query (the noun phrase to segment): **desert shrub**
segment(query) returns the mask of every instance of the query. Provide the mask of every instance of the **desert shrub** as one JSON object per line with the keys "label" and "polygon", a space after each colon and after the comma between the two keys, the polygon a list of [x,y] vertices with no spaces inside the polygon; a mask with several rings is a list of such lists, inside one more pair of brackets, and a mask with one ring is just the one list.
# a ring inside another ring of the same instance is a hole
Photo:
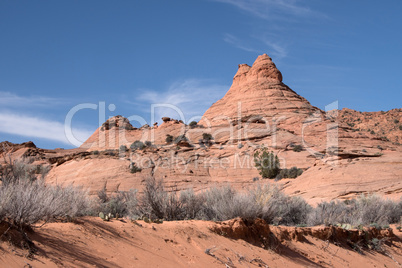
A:
{"label": "desert shrub", "polygon": [[128,149],[126,145],[122,145],[119,147],[119,151],[122,152],[126,152]]}
{"label": "desert shrub", "polygon": [[319,203],[309,216],[309,225],[332,224],[341,224],[346,223],[354,226],[376,224],[380,226],[398,222],[402,214],[402,201],[396,202],[382,198],[376,195],[364,195],[346,202],[335,201]]}
{"label": "desert shrub", "polygon": [[307,222],[308,216],[309,214],[312,210],[312,208],[303,198],[299,197],[287,197],[288,201],[285,205],[284,213],[280,222],[282,224],[289,225],[293,226],[301,224],[306,224]]}
{"label": "desert shrub", "polygon": [[155,178],[151,177],[146,179],[145,183],[144,192],[142,200],[142,205],[141,209],[143,213],[154,216],[160,219],[163,219],[165,214],[165,209],[167,194],[164,190],[161,180],[157,181]]}
{"label": "desert shrub", "polygon": [[101,203],[104,203],[108,201],[108,197],[106,189],[106,183],[105,183],[102,189],[98,191],[97,190],[97,195]]}
{"label": "desert shrub", "polygon": [[199,142],[200,146],[204,147],[204,146],[208,147],[212,145],[212,142],[211,142],[213,139],[212,135],[208,133],[203,133],[202,135],[202,139],[199,139]]}
{"label": "desert shrub", "polygon": [[43,180],[33,181],[22,179],[7,184],[3,184],[0,188],[0,218],[9,222],[21,230],[33,225],[39,221],[50,221],[59,217],[72,218],[89,214],[90,204],[87,192],[83,191],[79,188],[71,186],[64,187],[58,186],[46,185]]}
{"label": "desert shrub", "polygon": [[296,167],[293,167],[289,169],[281,169],[279,173],[280,178],[295,178],[299,176],[303,173],[303,170]]}
{"label": "desert shrub", "polygon": [[165,140],[167,144],[169,144],[173,142],[174,138],[172,135],[168,134],[167,133],[166,138]]}
{"label": "desert shrub", "polygon": [[94,155],[99,155],[99,151],[97,150],[96,150],[91,153]]}
{"label": "desert shrub", "polygon": [[253,200],[259,207],[259,217],[271,224],[279,224],[290,225],[305,224],[307,221],[307,217],[311,210],[311,206],[307,204],[304,200],[298,197],[290,197],[282,193],[278,187],[267,184],[263,185],[260,184],[250,189],[250,194]]}
{"label": "desert shrub", "polygon": [[147,179],[146,178],[144,192],[141,205],[141,212],[151,218],[170,220],[178,220],[183,218],[181,204],[179,199],[175,193],[169,193],[164,189],[162,180],[157,180],[152,177]]}
{"label": "desert shrub", "polygon": [[376,131],[372,130],[371,129],[370,134],[375,134],[375,132]]}
{"label": "desert shrub", "polygon": [[[3,184],[7,184],[15,182],[19,180],[30,181],[35,181],[37,178],[37,166],[31,165],[31,160],[26,158],[19,160],[13,160],[5,158],[6,162],[2,168],[2,172],[0,174],[0,179]],[[43,170],[42,178],[47,174],[48,170]]]}
{"label": "desert shrub", "polygon": [[94,209],[96,216],[99,212],[103,212],[105,215],[110,213],[115,217],[122,217],[127,216],[133,218],[138,218],[140,214],[138,208],[137,190],[131,190],[127,192],[123,191],[118,191],[109,195],[107,194],[106,189],[106,183],[101,190],[97,192],[98,200],[97,204]]}
{"label": "desert shrub", "polygon": [[352,224],[356,225],[361,224],[365,225],[373,223],[376,223],[380,225],[386,225],[398,221],[400,216],[402,216],[402,212],[398,206],[396,202],[390,200],[384,199],[377,195],[362,195],[351,202],[353,212],[354,216],[352,220]]}
{"label": "desert shrub", "polygon": [[301,145],[297,145],[293,146],[292,150],[295,152],[301,152],[303,150],[303,146]]}
{"label": "desert shrub", "polygon": [[96,210],[97,213],[102,212],[106,215],[110,213],[114,217],[122,217],[127,216],[131,218],[138,218],[140,215],[138,208],[137,190],[132,190],[128,191],[119,191],[110,195],[105,199],[101,199]]}
{"label": "desert shrub", "polygon": [[279,188],[268,185],[263,185],[259,184],[245,192],[238,192],[229,186],[226,186],[218,188],[214,187],[208,190],[205,194],[205,200],[203,212],[205,218],[211,220],[226,220],[238,217],[249,219],[261,218],[270,224],[279,224],[290,225],[305,224],[311,208],[303,199],[299,198],[290,197],[280,192]]}
{"label": "desert shrub", "polygon": [[204,194],[195,194],[192,189],[181,191],[179,195],[176,191],[168,192],[164,189],[162,180],[157,180],[153,178],[148,178],[145,183],[144,194],[140,204],[140,210],[142,214],[152,219],[176,220],[193,219],[208,219],[204,213],[204,206],[206,198]]}
{"label": "desert shrub", "polygon": [[397,124],[399,123],[399,120],[398,119],[394,119],[394,123]]}
{"label": "desert shrub", "polygon": [[136,149],[142,150],[147,146],[142,142],[138,140],[137,140],[133,142],[130,147],[132,151],[133,150],[138,150]]}
{"label": "desert shrub", "polygon": [[213,138],[211,134],[209,133],[204,133],[202,134],[203,140],[208,141],[212,140]]}
{"label": "desert shrub", "polygon": [[180,135],[174,139],[174,143],[177,144],[181,142],[182,141],[188,141],[187,137],[184,135]]}
{"label": "desert shrub", "polygon": [[400,125],[399,128],[399,130],[402,130],[402,125]]}
{"label": "desert shrub", "polygon": [[115,156],[116,156],[116,151],[112,149],[108,149],[104,151],[106,155]]}
{"label": "desert shrub", "polygon": [[227,185],[218,188],[214,186],[205,192],[205,202],[203,212],[206,218],[210,220],[226,220],[238,217],[251,218],[255,218],[258,213],[258,208],[257,204],[253,203],[252,199],[249,195],[237,193],[233,188]]}
{"label": "desert shrub", "polygon": [[324,225],[335,225],[339,223],[351,223],[349,216],[351,213],[348,211],[350,210],[344,202],[336,201],[329,202],[323,202],[319,203],[315,209],[308,215],[308,224],[311,226],[326,224]]}
{"label": "desert shrub", "polygon": [[256,168],[259,170],[259,174],[264,178],[269,178],[271,179],[276,177],[279,173],[280,169],[280,165],[278,157],[272,152],[268,152],[267,148],[263,147],[255,152],[254,155],[254,160]]}
{"label": "desert shrub", "polygon": [[133,162],[131,162],[129,168],[130,168],[130,172],[133,173],[141,172],[142,170],[141,168],[137,167],[137,165]]}
{"label": "desert shrub", "polygon": [[379,138],[383,141],[389,141],[389,139],[387,137],[383,136]]}
{"label": "desert shrub", "polygon": [[152,142],[150,141],[145,141],[145,146],[147,147],[151,147],[152,146]]}
{"label": "desert shrub", "polygon": [[196,195],[193,190],[194,189],[188,189],[180,192],[180,201],[182,205],[184,219],[201,219],[204,217],[203,212],[203,206],[205,202],[205,196],[204,194],[200,194]]}
{"label": "desert shrub", "polygon": [[190,128],[195,128],[197,126],[197,122],[195,121],[191,121],[189,124]]}
{"label": "desert shrub", "polygon": [[377,148],[380,150],[383,150],[382,146],[378,145],[377,144]]}

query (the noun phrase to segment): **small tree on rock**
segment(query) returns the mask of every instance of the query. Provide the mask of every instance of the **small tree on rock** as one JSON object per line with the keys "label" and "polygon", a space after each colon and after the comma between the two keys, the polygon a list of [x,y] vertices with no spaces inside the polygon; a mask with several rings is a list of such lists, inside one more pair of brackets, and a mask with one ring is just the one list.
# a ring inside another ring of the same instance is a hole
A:
{"label": "small tree on rock", "polygon": [[264,178],[268,178],[272,179],[276,177],[279,173],[280,171],[280,165],[279,158],[273,152],[269,152],[267,148],[263,147],[255,152],[254,155],[254,160],[256,168],[259,170],[259,174]]}
{"label": "small tree on rock", "polygon": [[197,122],[195,121],[191,121],[189,124],[190,128],[195,128],[197,126]]}

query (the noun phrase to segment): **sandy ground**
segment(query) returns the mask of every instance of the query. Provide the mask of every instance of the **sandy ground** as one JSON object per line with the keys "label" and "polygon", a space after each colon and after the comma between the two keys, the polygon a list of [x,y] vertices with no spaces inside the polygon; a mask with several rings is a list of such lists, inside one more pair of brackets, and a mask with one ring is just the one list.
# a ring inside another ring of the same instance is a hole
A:
{"label": "sandy ground", "polygon": [[[366,249],[359,253],[341,242],[329,242],[311,235],[305,235],[299,240],[293,234],[298,230],[294,227],[270,227],[272,232],[280,239],[264,248],[262,244],[249,242],[242,239],[232,239],[216,233],[211,230],[220,224],[215,222],[195,221],[165,222],[161,224],[146,223],[142,221],[132,222],[128,220],[114,220],[110,222],[105,222],[98,218],[92,217],[80,218],[76,223],[49,223],[40,228],[36,228],[30,235],[37,249],[32,258],[26,256],[28,252],[13,245],[6,241],[0,244],[0,267],[401,267],[402,259],[402,233],[394,229],[395,236],[387,240],[382,246],[383,252]],[[313,227],[317,229],[325,227]]]}

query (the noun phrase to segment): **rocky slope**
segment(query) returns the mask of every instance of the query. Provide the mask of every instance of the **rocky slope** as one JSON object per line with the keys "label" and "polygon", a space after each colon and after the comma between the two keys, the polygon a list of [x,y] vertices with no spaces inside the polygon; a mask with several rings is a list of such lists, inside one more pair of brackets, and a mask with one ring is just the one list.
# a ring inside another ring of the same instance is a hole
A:
{"label": "rocky slope", "polygon": [[397,144],[402,144],[402,109],[394,109],[384,112],[385,111],[373,112],[361,112],[345,108],[340,110],[338,116],[339,121],[346,124],[350,127],[355,131],[366,132],[373,136],[372,137],[387,141],[390,141]]}

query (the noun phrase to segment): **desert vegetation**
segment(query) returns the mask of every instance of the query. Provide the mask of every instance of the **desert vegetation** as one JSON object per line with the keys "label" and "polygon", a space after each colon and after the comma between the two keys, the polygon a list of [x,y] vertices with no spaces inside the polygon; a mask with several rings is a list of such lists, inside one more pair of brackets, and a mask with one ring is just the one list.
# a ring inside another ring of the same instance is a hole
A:
{"label": "desert vegetation", "polygon": [[279,158],[273,152],[269,152],[267,148],[265,147],[258,149],[254,154],[254,162],[256,167],[259,171],[260,175],[264,178],[270,178],[270,179],[274,178],[279,174],[280,170],[280,165]]}
{"label": "desert vegetation", "polygon": [[18,229],[23,233],[28,228],[39,222],[45,222],[57,219],[71,220],[77,217],[87,215],[90,213],[92,205],[88,193],[80,188],[71,185],[63,187],[58,185],[48,185],[44,182],[43,177],[46,173],[38,174],[33,173],[35,166],[31,165],[28,160],[17,160],[11,161],[11,158],[1,170],[0,179],[2,183],[0,187],[0,221],[5,221],[9,223],[11,227]]}
{"label": "desert vegetation", "polygon": [[277,225],[298,226],[332,225],[345,226],[349,228],[359,228],[359,226],[372,226],[380,228],[392,223],[398,223],[402,215],[402,199],[398,202],[384,199],[376,195],[363,195],[355,199],[341,201],[321,202],[314,209],[305,200],[299,197],[291,197],[284,194],[275,184],[265,183],[258,183],[244,191],[237,190],[229,185],[214,187],[202,192],[196,193],[191,189],[179,191],[169,191],[163,186],[163,181],[150,178],[145,181],[144,194],[138,196],[136,189],[128,192],[117,192],[108,197],[99,197],[101,205],[97,206],[96,213],[112,213],[113,218],[118,212],[120,216],[126,216],[132,219],[144,219],[148,221],[179,220],[187,220],[191,219],[221,221],[239,217],[246,219],[253,219],[260,218],[271,224]]}
{"label": "desert vegetation", "polygon": [[[303,173],[302,169],[295,167],[288,169],[285,168],[281,169],[280,166],[280,162],[278,156],[273,153],[274,152],[269,152],[267,148],[264,147],[257,150],[254,154],[254,159],[255,167],[259,170],[259,174],[264,178],[266,178],[279,180],[283,178],[295,178],[299,176]],[[303,149],[298,147],[297,152],[299,152]]]}
{"label": "desert vegetation", "polygon": [[375,195],[363,195],[356,199],[341,201],[321,202],[314,209],[302,198],[285,195],[276,184],[256,182],[253,186],[245,190],[237,190],[229,185],[215,187],[196,193],[191,189],[179,191],[171,188],[165,188],[163,181],[151,177],[145,180],[143,193],[139,194],[136,189],[128,191],[118,191],[111,193],[107,193],[106,184],[96,197],[90,197],[87,192],[77,187],[71,186],[49,185],[44,182],[41,174],[34,175],[32,166],[26,162],[13,161],[8,163],[6,167],[2,167],[0,177],[2,183],[0,187],[0,220],[7,222],[12,226],[22,232],[38,223],[44,223],[60,219],[71,221],[75,218],[86,215],[109,215],[106,219],[125,217],[132,219],[143,219],[147,221],[180,220],[194,219],[220,221],[240,217],[246,219],[252,219],[261,218],[270,224],[296,226],[333,225],[345,226],[349,228],[358,228],[364,226],[385,227],[389,224],[399,222],[402,216],[402,200],[398,201],[387,200]]}
{"label": "desert vegetation", "polygon": [[130,146],[130,149],[133,150],[142,150],[147,146],[144,143],[138,140],[134,141]]}
{"label": "desert vegetation", "polygon": [[191,129],[196,127],[198,123],[195,121],[191,121],[189,124],[189,126]]}

